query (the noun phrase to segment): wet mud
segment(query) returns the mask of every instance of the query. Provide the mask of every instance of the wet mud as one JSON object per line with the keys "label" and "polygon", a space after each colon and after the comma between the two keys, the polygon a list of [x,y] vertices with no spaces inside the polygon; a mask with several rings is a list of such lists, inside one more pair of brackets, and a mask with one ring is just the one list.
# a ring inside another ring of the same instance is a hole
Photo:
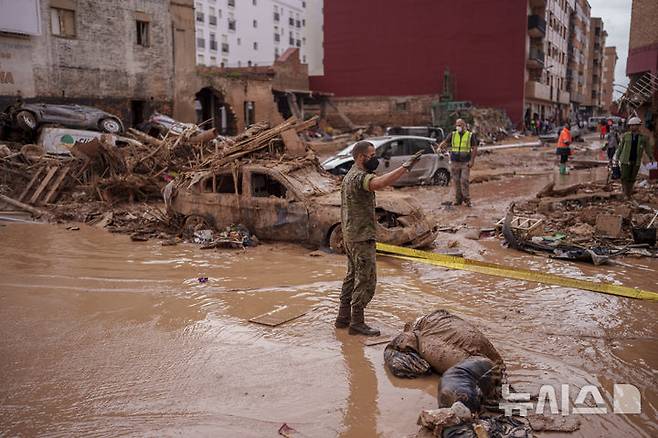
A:
{"label": "wet mud", "polygon": [[[384,368],[383,345],[371,346],[332,327],[345,261],[339,256],[310,257],[307,249],[292,245],[266,245],[245,251],[201,251],[194,245],[163,247],[151,242],[133,243],[128,238],[85,227],[69,232],[64,226],[11,224],[0,227],[1,245],[0,289],[1,429],[6,435],[44,435],[192,434],[204,436],[273,436],[284,421],[306,436],[402,436],[416,431],[415,421],[420,409],[436,407],[437,376],[399,380]],[[583,417],[581,430],[570,436],[655,436],[658,397],[655,386],[658,365],[656,303],[446,270],[382,257],[378,261],[380,284],[367,316],[392,335],[407,321],[440,306],[473,322],[493,343],[505,359],[511,381],[518,389],[536,392],[540,383],[570,383],[574,391],[586,384],[600,385],[609,403],[613,383],[632,383],[642,390],[642,415],[626,416],[609,414]],[[654,289],[657,263],[645,260],[600,271],[594,267],[549,261],[504,250],[494,241],[481,242],[496,261],[582,277],[621,282]],[[248,319],[282,305],[296,306],[309,313],[275,329],[252,324]],[[208,283],[199,283],[198,276],[208,276]]]}
{"label": "wet mud", "polygon": [[[438,375],[406,380],[394,377],[384,366],[384,344],[371,346],[333,326],[346,259],[336,255],[310,256],[310,250],[297,245],[268,244],[246,250],[201,251],[196,245],[161,246],[155,241],[135,243],[127,237],[84,226],[75,232],[63,226],[3,222],[0,231],[0,436],[80,436],[153,435],[273,437],[284,422],[306,437],[399,437],[414,433],[420,409],[436,408]],[[608,414],[579,416],[582,428],[574,433],[539,435],[576,437],[610,436],[657,437],[658,303],[476,274],[381,257],[378,261],[379,286],[365,316],[391,338],[402,330],[404,323],[439,307],[455,313],[476,326],[491,341],[505,361],[510,382],[518,390],[537,394],[540,384],[569,384],[572,402],[583,385],[599,386],[607,404]],[[657,260],[645,258],[599,267],[542,258],[502,248],[494,238],[470,242],[467,256],[496,263],[656,290]],[[446,188],[420,188],[418,198],[438,206],[433,210],[443,225],[455,221],[491,226],[509,201],[543,187],[550,175],[487,182],[473,186],[474,208],[470,211],[441,209],[440,203],[448,197]],[[642,413],[638,415],[612,414],[613,383],[629,383],[641,389]],[[249,319],[284,305],[307,312],[299,318],[275,328],[249,323]],[[439,244],[453,235],[444,232]],[[489,203],[477,202],[490,195]]]}

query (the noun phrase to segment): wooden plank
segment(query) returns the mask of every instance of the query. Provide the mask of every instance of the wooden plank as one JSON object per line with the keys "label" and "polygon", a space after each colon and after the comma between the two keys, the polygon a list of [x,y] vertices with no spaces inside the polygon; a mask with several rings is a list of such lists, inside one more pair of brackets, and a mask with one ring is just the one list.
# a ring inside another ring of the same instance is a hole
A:
{"label": "wooden plank", "polygon": [[71,167],[67,166],[60,170],[60,172],[58,176],[47,195],[43,201],[44,204],[48,204],[56,193],[67,175]]}
{"label": "wooden plank", "polygon": [[21,194],[17,199],[20,202],[22,202],[24,198],[32,187],[45,168],[44,167],[40,167],[36,173],[34,175],[24,190]]}
{"label": "wooden plank", "polygon": [[31,213],[36,217],[43,216],[48,216],[48,213],[44,211],[18,201],[11,198],[7,196],[0,194],[0,201],[3,201],[7,203],[23,210],[27,211]]}
{"label": "wooden plank", "polygon": [[34,204],[48,184],[54,175],[58,168],[57,166],[52,166],[49,170],[45,177],[42,181],[40,185],[31,198],[29,202],[30,204]]}
{"label": "wooden plank", "polygon": [[275,327],[298,318],[308,313],[308,310],[301,310],[297,307],[291,307],[284,305],[282,307],[252,318],[248,321],[255,323],[271,327]]}

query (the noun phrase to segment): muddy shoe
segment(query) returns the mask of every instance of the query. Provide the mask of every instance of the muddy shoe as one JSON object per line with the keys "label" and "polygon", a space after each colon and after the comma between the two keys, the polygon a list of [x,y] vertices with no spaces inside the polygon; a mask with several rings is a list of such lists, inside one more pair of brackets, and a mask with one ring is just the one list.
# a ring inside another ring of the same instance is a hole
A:
{"label": "muddy shoe", "polygon": [[372,328],[365,324],[364,319],[364,308],[354,307],[352,309],[351,322],[349,326],[349,335],[355,335],[378,336],[380,335],[380,330]]}
{"label": "muddy shoe", "polygon": [[370,327],[364,323],[360,323],[358,324],[350,324],[348,333],[351,335],[357,335],[374,336],[372,337],[380,336],[380,330]]}
{"label": "muddy shoe", "polygon": [[472,208],[472,205],[470,200],[465,200],[464,203],[465,206],[470,208],[471,206]]}

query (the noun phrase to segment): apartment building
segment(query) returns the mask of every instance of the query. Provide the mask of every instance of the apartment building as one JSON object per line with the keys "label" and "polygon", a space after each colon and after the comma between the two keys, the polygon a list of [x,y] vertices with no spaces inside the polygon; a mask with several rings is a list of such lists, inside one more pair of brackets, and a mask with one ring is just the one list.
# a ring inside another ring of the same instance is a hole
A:
{"label": "apartment building", "polygon": [[568,119],[570,112],[570,97],[568,79],[568,56],[571,39],[571,21],[572,13],[576,8],[576,0],[530,0],[528,11],[528,49],[527,53],[525,95],[525,116],[526,122],[530,117],[551,118],[558,120]]}
{"label": "apartment building", "polygon": [[587,94],[592,94],[587,89],[588,62],[589,48],[589,37],[591,8],[587,0],[576,0],[570,18],[570,35],[568,51],[567,80],[567,90],[570,94],[570,98],[573,114],[577,114],[580,110],[581,105],[585,102]]}
{"label": "apartment building", "polygon": [[[299,48],[302,63],[307,63],[312,59],[315,69],[322,60],[316,53],[317,46],[322,44],[322,30],[315,26],[311,29],[310,22],[316,23],[319,15],[321,21],[322,0],[195,0],[196,47],[196,65],[237,67],[272,65],[274,61],[289,48]],[[313,55],[309,55],[309,46],[314,50]]]}
{"label": "apartment building", "polygon": [[595,115],[603,112],[602,107],[602,86],[603,82],[602,77],[603,73],[604,51],[607,32],[605,31],[603,22],[600,17],[592,17],[590,21],[589,44],[588,65],[587,85],[586,89],[590,94],[585,96],[584,109],[584,115],[587,116]]}
{"label": "apartment building", "polygon": [[601,105],[604,112],[610,112],[612,106],[614,81],[616,64],[618,59],[616,47],[612,46],[610,47],[605,47],[604,52],[604,57],[602,75]]}

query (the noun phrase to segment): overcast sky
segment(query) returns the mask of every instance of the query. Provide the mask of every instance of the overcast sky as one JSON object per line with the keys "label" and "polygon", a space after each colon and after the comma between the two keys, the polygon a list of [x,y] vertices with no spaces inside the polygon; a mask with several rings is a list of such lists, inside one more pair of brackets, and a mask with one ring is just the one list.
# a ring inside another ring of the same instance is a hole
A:
{"label": "overcast sky", "polygon": [[[604,24],[604,28],[608,34],[606,42],[606,46],[615,46],[619,58],[617,62],[615,73],[615,83],[626,85],[628,84],[628,79],[625,74],[626,62],[628,51],[628,45],[632,0],[589,0],[591,7],[591,15],[594,17],[602,17]],[[615,88],[615,99],[620,94]]]}

